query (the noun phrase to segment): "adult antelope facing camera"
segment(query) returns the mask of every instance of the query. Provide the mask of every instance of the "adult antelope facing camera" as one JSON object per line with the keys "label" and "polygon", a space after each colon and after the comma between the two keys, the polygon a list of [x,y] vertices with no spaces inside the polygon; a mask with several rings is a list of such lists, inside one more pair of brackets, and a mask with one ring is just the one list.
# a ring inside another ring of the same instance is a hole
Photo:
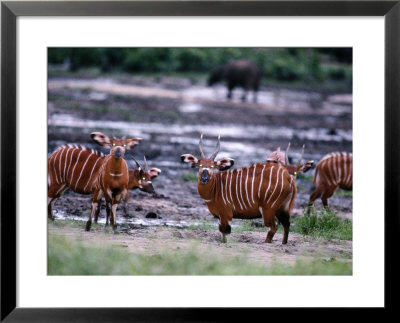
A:
{"label": "adult antelope facing camera", "polygon": [[313,179],[313,183],[316,183],[316,187],[309,200],[307,212],[308,216],[310,214],[310,210],[313,205],[315,200],[320,197],[325,208],[328,208],[328,200],[333,194],[337,188],[341,188],[345,190],[352,190],[352,164],[353,158],[352,153],[341,152],[331,153],[323,157],[320,162],[316,166]]}
{"label": "adult antelope facing camera", "polygon": [[138,144],[141,138],[120,139],[115,138],[111,139],[103,133],[97,132],[93,132],[91,135],[92,139],[100,145],[104,147],[110,147],[110,153],[104,159],[101,165],[98,175],[94,184],[94,188],[91,211],[86,226],[86,231],[90,231],[93,216],[94,216],[99,203],[103,195],[104,195],[107,204],[111,204],[111,218],[110,222],[115,230],[117,226],[116,221],[116,209],[122,198],[123,199],[128,200],[129,191],[128,193],[129,176],[128,167],[126,162],[123,157],[126,149],[131,149]]}
{"label": "adult antelope facing camera", "polygon": [[205,201],[210,213],[220,218],[219,230],[222,234],[222,241],[226,243],[226,235],[232,231],[229,222],[234,218],[249,219],[263,217],[265,226],[270,228],[265,241],[270,244],[277,229],[275,221],[276,216],[284,228],[282,244],[287,244],[290,222],[290,217],[289,213],[294,203],[297,191],[295,182],[284,166],[276,163],[262,163],[239,169],[214,174],[214,169],[226,170],[233,166],[234,162],[232,158],[222,158],[216,161],[214,160],[220,150],[220,136],[218,140],[215,152],[209,158],[205,157],[202,148],[202,134],[199,143],[200,159],[190,154],[181,155],[182,162],[188,163],[194,168],[199,168],[198,177],[198,191],[201,198]]}
{"label": "adult antelope facing camera", "polygon": [[308,171],[314,165],[314,161],[312,160],[305,162],[306,163],[301,163],[303,158],[304,153],[305,145],[303,144],[301,155],[297,165],[295,165],[289,164],[288,152],[289,152],[290,145],[291,145],[289,141],[285,155],[284,153],[280,151],[280,147],[277,148],[277,150],[268,155],[267,160],[265,161],[269,162],[278,163],[282,165],[287,169],[289,173],[295,177],[300,173],[304,173]]}

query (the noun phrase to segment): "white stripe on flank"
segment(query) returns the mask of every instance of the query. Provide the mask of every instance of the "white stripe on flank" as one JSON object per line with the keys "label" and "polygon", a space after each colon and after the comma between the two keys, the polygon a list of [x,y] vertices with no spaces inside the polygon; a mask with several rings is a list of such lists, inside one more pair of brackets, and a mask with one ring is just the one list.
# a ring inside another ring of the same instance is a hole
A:
{"label": "white stripe on flank", "polygon": [[251,204],[249,199],[248,190],[248,179],[249,171],[249,167],[247,167],[246,170],[246,179],[245,184],[246,196],[249,207],[250,208],[251,208]]}
{"label": "white stripe on flank", "polygon": [[60,154],[61,150],[62,149],[58,149],[55,154],[53,158],[53,163],[52,170],[56,178],[56,183],[59,184],[60,184],[60,181],[58,179],[56,166],[55,165],[57,161],[57,156]]}
{"label": "white stripe on flank", "polygon": [[239,182],[238,178],[239,174],[239,170],[237,170],[236,174],[235,172],[236,177],[235,175],[236,185],[236,198],[239,204],[241,210],[242,208],[243,210],[243,206],[241,204],[238,193],[239,189],[238,188],[238,182]]}
{"label": "white stripe on flank", "polygon": [[244,209],[248,208],[247,207],[245,204],[243,197],[242,190],[242,181],[243,169],[240,169],[240,185],[239,183],[240,187],[240,195],[242,203],[243,203]]}
{"label": "white stripe on flank", "polygon": [[224,188],[223,186],[222,173],[220,177],[221,185],[221,194],[223,201],[225,205],[227,204],[224,197]]}
{"label": "white stripe on flank", "polygon": [[[273,191],[269,197],[266,204],[268,204],[268,203],[274,194],[278,185],[279,177],[279,173],[281,169],[281,168],[280,166],[277,170],[276,181],[275,185],[273,186],[275,186]],[[265,196],[264,201],[266,197],[267,196]],[[271,183],[271,178],[270,181]],[[267,191],[266,192],[267,194]]]}
{"label": "white stripe on flank", "polygon": [[261,174],[259,186],[258,193],[258,198],[260,201],[260,192],[262,184],[263,177],[263,173],[265,168],[265,164],[264,163],[263,168]]}
{"label": "white stripe on flank", "polygon": [[271,185],[272,174],[274,167],[273,165],[270,169],[270,174],[268,182],[268,186],[265,192],[264,199],[263,199],[265,202],[267,195],[267,194]]}
{"label": "white stripe on flank", "polygon": [[233,207],[233,209],[236,209],[236,207],[232,197],[232,183],[233,171],[231,170],[229,171],[231,176],[230,180],[229,189],[230,193],[230,197],[231,203]]}
{"label": "white stripe on flank", "polygon": [[344,154],[343,157],[343,168],[344,172],[343,177],[343,184],[344,182],[347,177],[347,153],[342,153]]}
{"label": "white stripe on flank", "polygon": [[66,168],[67,163],[68,155],[70,152],[71,150],[68,146],[67,150],[68,150],[65,157],[64,170],[63,177],[63,181],[66,182],[67,182],[66,174],[66,170],[67,166]]}
{"label": "white stripe on flank", "polygon": [[281,180],[281,188],[280,192],[278,196],[275,200],[271,206],[272,207],[279,198],[282,192],[284,184],[283,186],[283,179],[284,171],[282,171]]}
{"label": "white stripe on flank", "polygon": [[340,183],[342,181],[341,166],[343,163],[343,157],[340,153],[339,155],[338,162],[338,180],[339,178],[338,182]]}
{"label": "white stripe on flank", "polygon": [[75,190],[76,190],[78,183],[84,171],[86,165],[89,160],[93,154],[91,153],[87,158],[82,168],[79,176],[75,184]]}
{"label": "white stripe on flank", "polygon": [[62,175],[62,171],[61,167],[62,163],[61,165],[62,157],[63,155],[66,150],[67,149],[63,148],[59,158],[59,171],[60,181],[63,182]]}
{"label": "white stripe on flank", "polygon": [[[100,159],[101,161],[101,158],[98,158],[95,163],[93,167],[92,168],[89,178],[85,187],[84,188],[84,192],[86,192],[86,189],[87,187],[91,181],[92,176],[93,172],[96,168],[96,166]],[[93,184],[91,187],[92,190],[93,186]]]}
{"label": "white stripe on flank", "polygon": [[228,197],[228,184],[229,172],[230,171],[226,172],[225,181],[225,197],[228,204],[231,204]]}
{"label": "white stripe on flank", "polygon": [[255,178],[256,164],[253,165],[254,167],[252,182],[252,188],[251,193],[253,205],[255,205],[254,196],[254,182]]}
{"label": "white stripe on flank", "polygon": [[71,178],[68,176],[70,167],[71,167],[72,162],[72,158],[74,154],[77,150],[74,148],[73,147],[72,152],[70,158],[69,165],[67,170],[67,174],[66,175],[69,180],[69,184],[71,185],[72,181],[72,176]]}
{"label": "white stripe on flank", "polygon": [[73,169],[72,172],[71,176],[71,180],[70,185],[72,185],[72,182],[74,178],[74,172],[79,160],[80,155],[83,151],[82,149],[79,153]]}
{"label": "white stripe on flank", "polygon": [[[332,185],[331,180],[330,182],[329,171],[329,167],[328,163],[329,159],[328,161],[324,161],[322,165],[321,164],[321,169],[323,169],[322,174],[323,178],[325,178],[328,183],[329,186]],[[328,171],[325,171],[326,170]]]}

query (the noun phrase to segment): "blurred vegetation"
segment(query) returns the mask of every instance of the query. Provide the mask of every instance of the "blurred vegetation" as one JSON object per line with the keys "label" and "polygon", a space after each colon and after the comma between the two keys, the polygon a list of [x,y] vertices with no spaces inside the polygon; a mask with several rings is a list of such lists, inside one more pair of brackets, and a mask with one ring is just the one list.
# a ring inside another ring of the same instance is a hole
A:
{"label": "blurred vegetation", "polygon": [[252,262],[244,255],[232,257],[211,256],[198,249],[195,245],[187,251],[182,250],[175,252],[167,249],[157,254],[149,255],[138,252],[131,252],[116,245],[98,246],[89,245],[75,239],[68,239],[60,236],[50,235],[48,246],[48,275],[55,275],[352,275],[352,261],[343,262],[333,258],[329,259],[298,260],[294,265],[284,265],[278,262],[274,262],[263,264],[259,262]]}
{"label": "blurred vegetation", "polygon": [[255,61],[261,68],[264,80],[273,86],[275,82],[288,84],[319,85],[325,82],[339,82],[343,84],[342,89],[351,92],[352,86],[352,48],[346,48],[48,48],[48,61],[50,65],[62,65],[69,71],[75,72],[81,69],[96,68],[104,73],[111,72],[141,74],[161,73],[165,75],[187,73],[194,73],[207,74],[215,68],[232,59],[249,59]]}
{"label": "blurred vegetation", "polygon": [[319,237],[329,239],[333,239],[352,240],[352,221],[349,219],[344,219],[338,216],[335,212],[324,209],[312,209],[310,216],[306,216],[291,219],[291,224],[290,231],[306,235],[310,235],[314,237]]}

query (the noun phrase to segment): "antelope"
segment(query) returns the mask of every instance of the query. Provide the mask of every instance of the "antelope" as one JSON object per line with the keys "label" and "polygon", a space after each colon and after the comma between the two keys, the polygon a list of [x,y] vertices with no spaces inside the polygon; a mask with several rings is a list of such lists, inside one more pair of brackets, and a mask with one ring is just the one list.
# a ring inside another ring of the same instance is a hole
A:
{"label": "antelope", "polygon": [[90,135],[95,142],[104,147],[110,147],[110,153],[103,159],[97,176],[94,183],[94,189],[91,210],[86,226],[86,231],[90,231],[93,216],[94,216],[103,194],[107,204],[111,204],[111,212],[110,221],[115,231],[117,227],[116,220],[116,209],[121,200],[122,199],[127,200],[129,196],[128,188],[129,178],[128,166],[124,158],[123,159],[126,149],[131,149],[138,144],[141,138],[120,139],[115,138],[111,139],[105,134],[98,132],[94,132]]}
{"label": "antelope", "polygon": [[[210,157],[206,158],[202,149],[202,141],[203,135],[201,135],[199,143],[200,159],[190,154],[181,155],[181,161],[190,164],[192,168],[199,168],[197,185],[199,195],[205,202],[211,214],[219,218],[219,231],[221,232],[222,242],[227,243],[226,235],[231,233],[230,221],[234,218],[250,219],[262,217],[265,225],[269,229],[265,242],[270,244],[277,229],[275,220],[276,216],[284,228],[283,244],[287,244],[290,222],[290,217],[289,213],[293,206],[297,191],[295,181],[283,165],[276,163],[261,163],[235,170],[227,170],[234,165],[234,160],[230,158],[222,158],[214,161],[220,149],[220,136],[217,142],[216,149]],[[215,174],[215,169],[221,171]]]}
{"label": "antelope", "polygon": [[307,212],[307,216],[310,214],[310,210],[313,205],[315,200],[320,197],[325,208],[328,209],[328,198],[330,198],[338,187],[347,190],[352,190],[352,162],[353,158],[352,153],[340,152],[342,153],[336,152],[324,156],[316,166],[312,182],[316,184],[316,188],[310,196]]}
{"label": "antelope", "polygon": [[[139,188],[142,191],[149,193],[156,193],[152,185],[152,179],[156,178],[161,172],[161,170],[157,168],[149,168],[145,156],[144,157],[144,162],[145,168],[143,168],[135,158],[133,158],[137,166],[135,170],[129,169],[129,176],[128,189],[135,189]],[[106,220],[106,225],[108,225],[108,221],[110,216],[110,208],[109,204],[106,204],[107,213]],[[124,207],[125,211],[125,214],[127,214],[126,205],[127,200],[126,198]],[[97,222],[98,212],[95,212],[95,222]]]}
{"label": "antelope", "polygon": [[314,161],[312,160],[308,161],[304,163],[301,163],[303,156],[305,147],[304,143],[303,145],[300,159],[299,160],[298,165],[293,165],[289,164],[288,155],[289,150],[291,143],[290,145],[290,141],[286,150],[286,154],[280,151],[280,147],[278,147],[276,151],[272,152],[267,158],[267,162],[279,163],[283,165],[288,171],[288,172],[296,178],[299,173],[304,173],[308,171],[314,165]]}
{"label": "antelope", "polygon": [[[99,172],[100,166],[105,158],[104,154],[76,145],[65,145],[58,148],[52,153],[48,159],[48,218],[54,220],[52,207],[56,199],[60,197],[65,190],[70,189],[77,193],[87,195],[93,193],[95,180]],[[162,171],[157,168],[150,168],[149,170],[145,161],[146,169],[144,172],[137,169],[129,169],[129,176],[128,189],[133,189],[138,188],[145,192],[153,193],[154,191],[150,180],[158,176]],[[95,214],[95,223],[97,221],[100,210],[100,203]],[[109,207],[106,211],[109,212]]]}

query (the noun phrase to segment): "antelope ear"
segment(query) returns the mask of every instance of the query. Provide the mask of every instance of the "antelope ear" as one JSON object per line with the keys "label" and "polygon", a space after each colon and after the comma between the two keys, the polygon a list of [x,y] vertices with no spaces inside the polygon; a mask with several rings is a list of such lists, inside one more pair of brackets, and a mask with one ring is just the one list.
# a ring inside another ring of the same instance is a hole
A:
{"label": "antelope ear", "polygon": [[312,160],[310,161],[305,162],[307,163],[302,164],[298,172],[300,172],[304,173],[311,169],[314,164],[314,161]]}
{"label": "antelope ear", "polygon": [[151,180],[152,179],[158,176],[161,172],[161,170],[157,168],[150,168],[148,172],[150,176]]}
{"label": "antelope ear", "polygon": [[106,135],[100,132],[94,132],[90,135],[92,139],[93,140],[100,145],[104,147],[109,146],[110,146],[110,138]]}
{"label": "antelope ear", "polygon": [[125,147],[129,150],[134,148],[134,146],[138,145],[140,140],[142,140],[142,138],[141,138],[137,137],[139,138],[134,138],[126,139],[126,141],[127,147]]}
{"label": "antelope ear", "polygon": [[220,158],[216,163],[216,168],[220,171],[226,170],[233,166],[234,164],[234,160],[230,158]]}
{"label": "antelope ear", "polygon": [[194,156],[190,154],[184,154],[182,155],[181,156],[181,162],[183,162],[191,164],[191,167],[197,167],[198,165],[199,160]]}

